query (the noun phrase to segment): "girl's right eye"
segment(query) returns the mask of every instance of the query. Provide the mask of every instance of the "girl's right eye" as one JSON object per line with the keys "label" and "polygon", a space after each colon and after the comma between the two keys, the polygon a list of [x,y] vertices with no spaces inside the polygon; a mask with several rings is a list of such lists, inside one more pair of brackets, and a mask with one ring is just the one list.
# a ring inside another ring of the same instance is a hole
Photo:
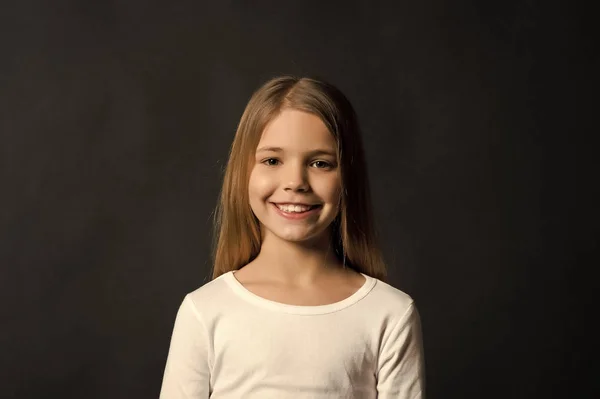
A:
{"label": "girl's right eye", "polygon": [[279,160],[278,160],[274,158],[268,158],[261,162],[264,164],[268,166],[274,166],[278,164]]}

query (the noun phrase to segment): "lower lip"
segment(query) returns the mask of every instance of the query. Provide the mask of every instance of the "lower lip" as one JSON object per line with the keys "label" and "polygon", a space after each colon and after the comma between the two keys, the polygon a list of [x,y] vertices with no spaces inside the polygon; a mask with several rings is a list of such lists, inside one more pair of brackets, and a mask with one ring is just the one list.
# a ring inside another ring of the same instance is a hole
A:
{"label": "lower lip", "polygon": [[278,208],[275,204],[271,203],[271,204],[275,209],[277,213],[286,218],[292,220],[298,220],[307,218],[319,213],[323,206],[319,206],[308,211],[300,213],[287,213]]}

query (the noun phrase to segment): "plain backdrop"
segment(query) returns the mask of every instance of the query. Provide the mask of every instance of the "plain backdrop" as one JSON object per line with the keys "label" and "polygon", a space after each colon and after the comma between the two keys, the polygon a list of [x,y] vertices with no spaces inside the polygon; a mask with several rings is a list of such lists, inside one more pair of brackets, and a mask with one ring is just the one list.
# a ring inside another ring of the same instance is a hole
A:
{"label": "plain backdrop", "polygon": [[590,306],[596,283],[584,273],[597,264],[591,256],[597,247],[597,180],[593,171],[596,150],[587,137],[595,134],[597,56],[592,39],[593,13],[572,1],[399,1],[395,2],[279,1],[13,1],[0,4],[0,397],[5,398],[158,398],[175,313],[184,295],[210,280],[211,223],[229,147],[242,111],[252,92],[269,78],[282,74],[319,76],[338,86],[354,104],[362,125],[379,236],[389,267],[390,283],[413,296],[421,311],[427,367],[428,398],[592,398],[597,384],[587,335],[597,314]]}

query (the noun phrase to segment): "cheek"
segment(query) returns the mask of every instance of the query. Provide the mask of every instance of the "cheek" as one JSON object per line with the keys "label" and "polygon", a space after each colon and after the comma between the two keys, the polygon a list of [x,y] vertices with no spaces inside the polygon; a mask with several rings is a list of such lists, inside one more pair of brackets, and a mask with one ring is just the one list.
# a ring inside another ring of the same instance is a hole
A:
{"label": "cheek", "polygon": [[274,189],[273,179],[271,179],[266,175],[256,171],[252,171],[249,182],[249,192],[250,198],[259,199],[264,199],[271,195]]}
{"label": "cheek", "polygon": [[317,181],[313,187],[313,188],[318,194],[321,198],[331,203],[336,203],[339,199],[341,192],[341,179],[337,176],[332,176],[325,179],[319,180],[317,184]]}
{"label": "cheek", "polygon": [[339,212],[341,204],[341,200],[342,192],[341,182],[340,182],[335,186],[335,190],[333,191],[331,201],[335,210],[336,215]]}

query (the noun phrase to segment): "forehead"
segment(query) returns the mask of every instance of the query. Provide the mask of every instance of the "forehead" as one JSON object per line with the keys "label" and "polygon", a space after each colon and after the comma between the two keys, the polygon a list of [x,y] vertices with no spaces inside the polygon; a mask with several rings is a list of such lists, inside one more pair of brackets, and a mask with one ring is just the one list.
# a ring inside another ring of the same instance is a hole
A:
{"label": "forehead", "polygon": [[336,149],[336,140],[321,119],[317,116],[306,112],[292,109],[285,109],[272,120],[268,123],[263,132],[258,146],[275,146],[292,151],[308,151],[318,148]]}

